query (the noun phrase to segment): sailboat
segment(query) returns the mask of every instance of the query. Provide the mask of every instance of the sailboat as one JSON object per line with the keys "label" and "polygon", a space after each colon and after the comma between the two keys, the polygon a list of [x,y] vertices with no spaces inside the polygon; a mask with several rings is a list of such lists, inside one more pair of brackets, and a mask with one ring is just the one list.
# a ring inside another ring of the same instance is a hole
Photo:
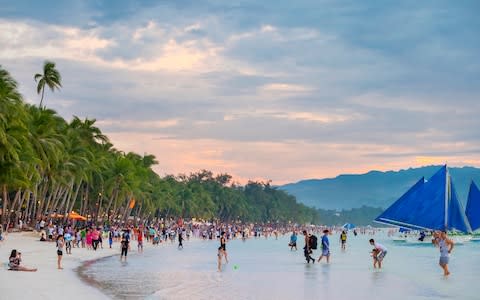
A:
{"label": "sailboat", "polygon": [[480,241],[480,190],[472,180],[469,191],[467,204],[466,207],[466,215],[468,219],[471,226],[471,230],[475,232],[474,236],[472,240]]}
{"label": "sailboat", "polygon": [[[445,165],[426,181],[423,177],[418,181],[403,195],[373,221],[419,231],[424,231],[445,230],[454,233],[472,233],[471,227],[462,206],[458,199],[454,185],[446,165]],[[461,242],[468,240],[470,237],[462,237],[457,240]]]}

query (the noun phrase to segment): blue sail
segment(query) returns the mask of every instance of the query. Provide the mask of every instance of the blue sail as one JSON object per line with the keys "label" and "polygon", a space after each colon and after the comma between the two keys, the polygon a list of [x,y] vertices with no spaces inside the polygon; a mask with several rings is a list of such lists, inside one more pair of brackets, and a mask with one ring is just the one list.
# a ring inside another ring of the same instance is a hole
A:
{"label": "blue sail", "polygon": [[459,200],[452,180],[450,178],[450,196],[448,200],[448,210],[447,223],[446,230],[452,231],[453,230],[469,233],[472,232],[471,225],[469,222],[464,210]]}
{"label": "blue sail", "polygon": [[446,166],[444,166],[425,182],[423,188],[416,198],[415,204],[410,207],[409,213],[405,217],[407,223],[422,229],[438,229],[442,230],[445,229],[445,203],[446,181],[447,171]]}
{"label": "blue sail", "polygon": [[423,177],[413,186],[379,216],[374,221],[391,225],[400,226],[406,228],[412,229],[416,229],[414,225],[413,228],[411,225],[406,223],[408,221],[407,216],[412,213],[412,207],[416,205],[417,200],[420,195],[423,188],[424,183],[424,179]]}
{"label": "blue sail", "polygon": [[438,171],[425,183],[422,177],[415,185],[383,213],[374,220],[378,222],[414,229],[443,230],[455,230],[465,232],[471,231],[468,221],[463,211],[450,178],[446,165]]}
{"label": "blue sail", "polygon": [[480,190],[472,180],[470,187],[466,209],[466,215],[469,221],[473,231],[474,231],[480,228]]}

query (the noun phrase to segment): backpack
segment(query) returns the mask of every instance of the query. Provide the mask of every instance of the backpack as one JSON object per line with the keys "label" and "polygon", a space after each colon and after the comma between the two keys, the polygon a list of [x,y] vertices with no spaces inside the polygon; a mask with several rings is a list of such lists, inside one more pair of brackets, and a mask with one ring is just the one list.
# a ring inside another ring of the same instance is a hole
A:
{"label": "backpack", "polygon": [[310,249],[316,250],[317,248],[317,237],[315,235],[311,235],[309,238],[309,243]]}

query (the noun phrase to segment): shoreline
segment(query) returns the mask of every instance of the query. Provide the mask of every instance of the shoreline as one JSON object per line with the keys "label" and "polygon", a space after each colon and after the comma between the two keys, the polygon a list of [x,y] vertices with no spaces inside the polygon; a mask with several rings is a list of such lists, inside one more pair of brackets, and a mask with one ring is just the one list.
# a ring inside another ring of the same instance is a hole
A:
{"label": "shoreline", "polygon": [[[96,286],[89,285],[79,274],[79,269],[86,263],[111,256],[119,255],[118,245],[114,248],[106,248],[95,251],[82,248],[72,248],[72,254],[70,255],[64,253],[62,261],[63,270],[57,270],[57,258],[55,244],[54,242],[39,242],[39,233],[33,232],[22,232],[18,233],[10,233],[5,236],[5,240],[0,243],[0,282],[2,282],[2,289],[0,292],[0,299],[62,299],[66,297],[73,299],[87,298],[91,300],[102,299],[109,299],[109,296],[105,294]],[[32,268],[38,268],[37,272],[9,271],[7,266],[9,256],[12,249],[16,249],[22,252],[22,265]]]}

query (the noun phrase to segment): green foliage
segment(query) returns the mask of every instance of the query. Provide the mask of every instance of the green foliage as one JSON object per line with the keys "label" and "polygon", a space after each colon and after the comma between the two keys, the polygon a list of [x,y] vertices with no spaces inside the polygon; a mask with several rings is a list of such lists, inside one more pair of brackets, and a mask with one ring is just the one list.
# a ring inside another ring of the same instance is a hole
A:
{"label": "green foliage", "polygon": [[37,93],[40,94],[41,92],[41,99],[39,107],[42,108],[42,105],[44,96],[45,86],[49,87],[52,92],[56,89],[58,89],[62,86],[61,83],[62,78],[59,72],[55,67],[55,63],[50,61],[45,61],[42,74],[39,73],[35,74],[34,79],[37,83]]}
{"label": "green foliage", "polygon": [[[195,218],[206,220],[269,222],[290,222],[309,223],[318,221],[318,211],[297,203],[295,197],[274,188],[269,183],[249,182],[245,187],[233,184],[231,175],[225,174],[214,175],[211,171],[203,170],[189,175],[167,176],[162,178],[151,169],[158,163],[155,156],[146,154],[142,156],[135,153],[125,153],[113,148],[108,139],[95,124],[95,119],[81,119],[75,116],[71,122],[67,122],[53,110],[26,104],[18,92],[16,83],[5,70],[0,67],[0,179],[0,185],[4,192],[3,206],[17,212],[21,207],[24,211],[23,217],[33,219],[56,212],[67,215],[72,209],[99,221],[126,221],[130,216],[145,219],[176,217]],[[34,75],[39,82],[36,90],[43,95],[45,84],[52,89],[60,87],[61,76],[55,69],[55,63],[46,62],[43,74]]]}

